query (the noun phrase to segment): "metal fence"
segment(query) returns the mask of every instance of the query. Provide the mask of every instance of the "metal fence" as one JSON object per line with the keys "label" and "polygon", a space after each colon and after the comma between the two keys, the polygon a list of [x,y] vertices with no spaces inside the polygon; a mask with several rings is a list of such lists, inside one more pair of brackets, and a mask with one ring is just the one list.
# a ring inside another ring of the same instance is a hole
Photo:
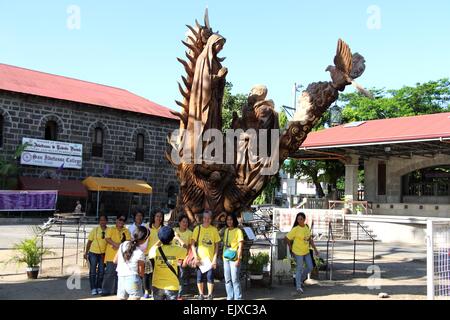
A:
{"label": "metal fence", "polygon": [[427,221],[427,298],[430,300],[442,300],[440,299],[450,300],[450,222],[446,221],[432,220]]}

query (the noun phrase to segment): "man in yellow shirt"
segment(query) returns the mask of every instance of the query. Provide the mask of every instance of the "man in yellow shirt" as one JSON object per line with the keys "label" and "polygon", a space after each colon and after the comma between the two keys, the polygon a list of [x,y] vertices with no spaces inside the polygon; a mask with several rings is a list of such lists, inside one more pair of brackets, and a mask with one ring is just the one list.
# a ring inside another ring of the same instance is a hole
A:
{"label": "man in yellow shirt", "polygon": [[92,295],[102,294],[102,285],[104,274],[104,256],[106,248],[106,239],[105,241],[107,226],[107,217],[102,214],[99,218],[99,226],[93,229],[89,234],[85,252],[84,257],[89,263],[89,276],[91,292]]}
{"label": "man in yellow shirt", "polygon": [[[310,246],[312,246],[317,256],[319,254],[311,235],[309,227],[305,224],[306,218],[304,213],[301,212],[297,214],[292,230],[287,235],[285,239],[289,247],[291,254],[296,258],[296,284],[297,294],[302,294],[303,290],[302,286],[304,281],[313,268],[312,258],[310,252]],[[304,269],[304,263],[306,263],[306,269]]]}
{"label": "man in yellow shirt", "polygon": [[[152,287],[153,296],[154,300],[177,300],[180,285],[177,271],[179,260],[184,260],[186,256],[186,249],[184,248],[185,244],[181,238],[175,236],[175,231],[171,228],[166,226],[159,229],[158,236],[162,244],[156,251],[155,258],[155,265],[153,274]],[[183,247],[178,246],[171,243],[174,239],[182,245]]]}
{"label": "man in yellow shirt", "polygon": [[102,295],[106,296],[118,293],[117,292],[117,274],[116,270],[117,266],[114,262],[114,259],[119,248],[120,244],[126,241],[130,241],[131,236],[128,230],[125,226],[126,219],[125,215],[118,215],[116,221],[116,226],[107,228],[105,239],[106,243],[105,260],[106,265],[105,272],[104,281],[103,279]]}
{"label": "man in yellow shirt", "polygon": [[[203,223],[195,228],[191,239],[191,243],[193,252],[197,266],[197,284],[199,293],[198,297],[199,301],[204,299],[204,288],[203,279],[206,275],[208,292],[207,300],[213,300],[214,278],[213,270],[217,268],[217,262],[218,246],[221,240],[217,228],[211,225],[212,219],[212,213],[206,210],[203,214]],[[211,268],[202,272],[199,266],[208,266],[209,264]]]}

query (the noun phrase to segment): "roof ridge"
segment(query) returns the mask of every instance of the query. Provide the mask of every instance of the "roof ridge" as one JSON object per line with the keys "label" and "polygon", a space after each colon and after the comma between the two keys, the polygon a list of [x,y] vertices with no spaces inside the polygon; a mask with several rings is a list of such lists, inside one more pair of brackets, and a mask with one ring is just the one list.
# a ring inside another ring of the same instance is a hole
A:
{"label": "roof ridge", "polygon": [[356,122],[370,122],[379,121],[394,120],[401,119],[418,117],[431,116],[438,115],[449,114],[450,116],[450,111],[446,112],[439,112],[428,114],[423,114],[415,115],[405,116],[390,118],[375,119],[365,120],[357,120],[346,123],[341,124],[343,125],[337,126],[339,127]]}
{"label": "roof ridge", "polygon": [[99,83],[87,80],[80,79],[72,77],[47,72],[18,66],[10,65],[11,64],[0,63],[0,65],[2,65],[18,69],[39,73],[56,77],[66,78],[67,79],[86,83],[107,87],[120,90],[122,91],[126,91],[132,94],[137,95],[125,89],[118,87]]}

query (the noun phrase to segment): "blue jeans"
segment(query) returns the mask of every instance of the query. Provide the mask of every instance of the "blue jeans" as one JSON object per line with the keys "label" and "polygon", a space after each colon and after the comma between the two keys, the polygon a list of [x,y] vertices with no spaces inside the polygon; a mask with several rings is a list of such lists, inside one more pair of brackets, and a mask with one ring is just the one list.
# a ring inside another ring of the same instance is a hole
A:
{"label": "blue jeans", "polygon": [[97,254],[90,252],[88,253],[89,267],[89,274],[90,286],[91,290],[96,289],[101,289],[105,270],[103,259],[104,255],[102,254]]}
{"label": "blue jeans", "polygon": [[[301,256],[295,255],[296,263],[296,288],[297,290],[302,288],[303,281],[307,278],[308,273],[310,273],[313,269],[313,264],[310,253],[306,254],[308,255]],[[304,261],[306,263],[306,267],[304,270]]]}
{"label": "blue jeans", "polygon": [[179,266],[179,280],[180,284],[179,295],[181,296],[186,294],[186,290],[189,285],[189,271],[190,271],[189,267],[182,268],[184,267]]}
{"label": "blue jeans", "polygon": [[240,267],[236,267],[236,262],[227,260],[228,259],[223,259],[224,267],[224,271],[225,283],[227,295],[227,300],[242,300],[242,294],[240,280]]}
{"label": "blue jeans", "polygon": [[109,262],[106,263],[105,274],[104,276],[102,290],[103,288],[103,294],[108,295],[112,295],[117,293],[117,291],[118,279],[116,270],[117,268],[117,264],[113,264],[115,263],[109,261]]}

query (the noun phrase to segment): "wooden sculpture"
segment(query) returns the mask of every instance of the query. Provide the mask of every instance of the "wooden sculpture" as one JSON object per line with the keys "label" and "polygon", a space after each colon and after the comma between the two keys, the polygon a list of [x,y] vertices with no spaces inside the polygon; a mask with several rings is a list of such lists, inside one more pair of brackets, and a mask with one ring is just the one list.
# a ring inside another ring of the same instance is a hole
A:
{"label": "wooden sculpture", "polygon": [[[343,91],[347,85],[353,84],[363,93],[368,93],[353,81],[365,71],[365,60],[360,54],[352,54],[345,41],[339,40],[334,65],[327,68],[331,75],[332,82],[319,82],[310,84],[301,96],[298,110],[284,132],[280,134],[278,118],[273,101],[267,99],[268,89],[262,85],[254,86],[249,94],[247,103],[242,108],[242,117],[233,114],[232,128],[238,133],[238,141],[231,150],[227,148],[232,141],[222,138],[222,103],[228,70],[222,64],[224,58],[217,57],[226,41],[220,34],[213,32],[206,12],[203,26],[196,21],[195,27],[188,26],[187,40],[182,42],[187,47],[186,60],[178,59],[184,67],[186,74],[178,85],[184,100],[175,102],[181,107],[181,112],[172,112],[180,118],[180,129],[177,135],[169,136],[170,148],[165,155],[176,168],[180,186],[177,204],[177,211],[186,213],[193,223],[204,210],[211,210],[216,219],[228,212],[238,213],[250,206],[255,198],[260,194],[272,176],[278,172],[280,165],[291,154],[297,151],[308,134],[331,104],[338,99],[338,91]],[[225,152],[218,154],[210,150],[216,143],[223,143]],[[262,153],[261,145],[265,145],[264,149],[277,151],[267,155]],[[205,152],[212,155],[214,160],[201,158]],[[230,157],[235,161],[229,162]]]}

